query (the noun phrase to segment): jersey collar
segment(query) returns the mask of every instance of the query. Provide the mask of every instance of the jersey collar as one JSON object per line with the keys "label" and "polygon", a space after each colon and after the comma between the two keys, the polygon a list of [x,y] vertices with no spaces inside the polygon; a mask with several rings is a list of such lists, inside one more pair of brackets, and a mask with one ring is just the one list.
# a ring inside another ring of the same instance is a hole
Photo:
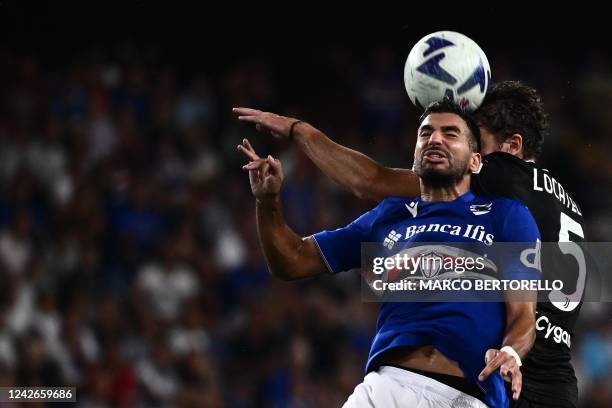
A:
{"label": "jersey collar", "polygon": [[[469,191],[459,196],[455,199],[451,201],[450,201],[446,203],[459,202],[459,201],[466,202],[471,202],[475,198],[474,194],[470,191]],[[418,200],[419,202],[424,204],[429,203],[439,203],[442,201],[426,201],[419,197]]]}
{"label": "jersey collar", "polygon": [[469,202],[473,201],[475,197],[473,193],[470,191],[467,192],[460,196],[456,199],[453,201],[458,201]]}

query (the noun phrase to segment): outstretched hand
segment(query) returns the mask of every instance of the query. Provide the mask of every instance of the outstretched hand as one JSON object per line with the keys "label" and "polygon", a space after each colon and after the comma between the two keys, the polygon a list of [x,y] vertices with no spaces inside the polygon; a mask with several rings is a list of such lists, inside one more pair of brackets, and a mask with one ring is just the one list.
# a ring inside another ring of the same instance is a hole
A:
{"label": "outstretched hand", "polygon": [[269,112],[265,112],[254,109],[242,107],[233,107],[233,112],[238,115],[238,120],[255,124],[257,130],[263,132],[269,133],[279,139],[288,140],[290,136],[291,126],[298,120],[294,118],[286,117]]}
{"label": "outstretched hand", "polygon": [[479,380],[483,381],[498,369],[504,380],[511,381],[512,397],[515,401],[519,398],[522,386],[522,374],[515,358],[511,354],[495,349],[488,349],[485,355],[485,361],[486,365],[478,377]]}

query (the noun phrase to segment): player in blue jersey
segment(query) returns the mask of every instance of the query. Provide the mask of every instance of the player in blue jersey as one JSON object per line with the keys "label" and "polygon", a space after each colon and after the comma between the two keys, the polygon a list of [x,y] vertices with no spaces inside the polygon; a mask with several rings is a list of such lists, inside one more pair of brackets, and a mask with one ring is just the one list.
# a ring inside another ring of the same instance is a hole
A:
{"label": "player in blue jersey", "polygon": [[[581,250],[568,257],[562,247],[570,242],[584,242],[586,229],[581,208],[560,182],[546,169],[537,164],[538,156],[542,149],[543,140],[548,131],[548,119],[541,99],[536,90],[518,81],[502,81],[491,86],[483,103],[474,115],[480,127],[482,143],[481,150],[483,165],[478,174],[472,175],[471,192],[482,195],[493,195],[519,200],[528,207],[537,223],[543,242],[559,244],[543,246],[542,267],[543,279],[547,281],[562,280],[563,290],[541,290],[536,310],[536,340],[522,367],[523,385],[520,399],[512,406],[519,408],[577,407],[578,401],[577,380],[571,362],[570,348],[585,289],[585,284],[590,268],[579,261],[584,255]],[[413,197],[419,193],[420,184],[418,175],[410,169],[384,167],[365,155],[336,143],[311,125],[294,119],[252,109],[236,108],[235,112],[245,121],[256,123],[258,128],[284,140],[291,139],[328,176],[360,198],[380,201],[389,196]],[[253,161],[259,158],[245,138],[239,149]],[[560,336],[550,336],[552,329]]]}
{"label": "player in blue jersey", "polygon": [[[499,198],[474,196],[469,190],[471,172],[479,169],[478,126],[452,103],[442,102],[431,106],[422,116],[414,156],[414,169],[420,180],[420,198],[390,198],[346,227],[303,238],[292,231],[283,218],[279,195],[283,178],[280,162],[272,157],[256,160],[247,166],[256,203],[258,233],[267,264],[273,275],[285,279],[312,277],[326,271],[334,273],[360,267],[361,242],[382,242],[393,231],[402,231],[396,239],[408,242],[453,242],[471,244],[476,252],[495,242],[522,242],[535,246],[540,234],[529,211],[517,201]],[[505,303],[389,302],[382,305],[366,369],[367,375],[346,402],[345,407],[482,406],[506,407],[509,401],[499,371],[512,379],[513,398],[518,398],[521,386],[520,360],[531,349],[535,336],[535,304],[532,300]],[[539,271],[516,260],[499,269],[499,279],[538,279]]]}

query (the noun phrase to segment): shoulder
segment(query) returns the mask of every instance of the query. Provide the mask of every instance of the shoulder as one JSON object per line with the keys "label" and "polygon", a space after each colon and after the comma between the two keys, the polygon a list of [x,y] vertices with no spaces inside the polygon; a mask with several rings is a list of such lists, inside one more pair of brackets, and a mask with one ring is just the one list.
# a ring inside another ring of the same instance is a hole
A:
{"label": "shoulder", "polygon": [[475,195],[474,198],[470,204],[471,207],[481,207],[491,211],[492,215],[500,217],[508,217],[515,213],[530,212],[521,201],[514,199],[499,196],[487,195]]}
{"label": "shoulder", "polygon": [[394,215],[399,213],[400,209],[405,208],[404,204],[412,202],[412,199],[404,197],[387,197],[380,202],[375,207],[364,213],[348,225],[352,228],[358,228],[362,230],[370,230],[375,224],[394,216]]}
{"label": "shoulder", "polygon": [[[496,242],[531,242],[540,237],[538,228],[533,216],[527,207],[520,201],[513,199],[495,196],[481,196],[480,198],[486,201],[487,205],[476,205],[476,210],[481,211],[490,210],[490,214],[495,230]],[[470,209],[474,214],[474,206]]]}
{"label": "shoulder", "polygon": [[522,208],[527,208],[521,201],[514,199],[498,196],[488,196],[489,200],[493,202],[499,209],[504,209],[509,210],[507,209]]}
{"label": "shoulder", "polygon": [[386,208],[391,208],[397,206],[403,206],[404,204],[408,204],[415,201],[419,199],[419,197],[408,197],[394,196],[390,196],[382,200],[379,205],[382,205]]}
{"label": "shoulder", "polygon": [[497,151],[499,152],[494,152],[483,156],[482,160],[484,164],[499,164],[512,165],[523,166],[528,162],[526,162],[520,158],[508,153]]}
{"label": "shoulder", "polygon": [[493,195],[497,195],[514,198],[521,198],[525,183],[528,183],[532,178],[534,165],[510,154],[501,152],[496,152],[484,156],[481,168],[478,172],[472,175],[472,189],[477,193]]}
{"label": "shoulder", "polygon": [[479,174],[487,176],[491,175],[494,177],[499,177],[509,173],[523,172],[528,170],[533,167],[533,165],[511,154],[503,152],[495,152],[487,155],[482,158],[482,165]]}
{"label": "shoulder", "polygon": [[505,197],[496,195],[484,194],[474,194],[474,198],[468,202],[471,204],[479,204],[492,203],[499,207],[507,207],[518,204],[522,205],[521,202],[515,199]]}
{"label": "shoulder", "polygon": [[405,206],[411,205],[419,199],[416,197],[399,197],[391,196],[393,197],[388,197],[383,200],[372,210],[379,214],[388,213],[392,213],[400,209],[405,210]]}
{"label": "shoulder", "polygon": [[412,208],[419,198],[414,197],[394,197],[387,197],[374,208],[362,216],[360,222],[368,222],[369,224],[378,223],[385,221],[388,221],[397,217],[405,217],[406,213],[408,207]]}

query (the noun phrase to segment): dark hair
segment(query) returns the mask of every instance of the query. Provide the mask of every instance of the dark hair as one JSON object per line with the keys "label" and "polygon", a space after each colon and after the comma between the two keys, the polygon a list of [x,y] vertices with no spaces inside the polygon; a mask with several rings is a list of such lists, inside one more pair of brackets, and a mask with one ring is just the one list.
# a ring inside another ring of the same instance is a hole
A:
{"label": "dark hair", "polygon": [[435,113],[452,113],[457,115],[463,119],[467,126],[470,132],[470,136],[468,141],[470,148],[473,152],[478,152],[480,149],[480,132],[477,123],[470,113],[449,98],[445,98],[439,101],[431,103],[425,110],[419,119],[419,127],[428,115]]}
{"label": "dark hair", "polygon": [[545,134],[547,133],[549,124],[547,115],[544,110],[543,104],[536,90],[518,81],[504,81],[492,85],[489,89],[482,104],[475,113],[475,117],[478,124],[488,129],[500,143],[516,133],[521,134],[523,141],[523,159],[535,159],[540,155]]}

